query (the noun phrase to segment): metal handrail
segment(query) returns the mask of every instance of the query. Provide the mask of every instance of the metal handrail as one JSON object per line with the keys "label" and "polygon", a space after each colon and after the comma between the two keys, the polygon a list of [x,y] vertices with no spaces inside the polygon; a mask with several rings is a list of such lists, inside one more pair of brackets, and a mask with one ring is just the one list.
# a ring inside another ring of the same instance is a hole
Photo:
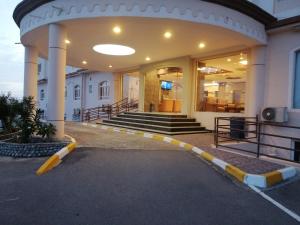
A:
{"label": "metal handrail", "polygon": [[[295,154],[298,153],[300,154],[300,150],[287,146],[281,143],[277,144],[270,142],[271,138],[275,138],[283,140],[290,140],[288,141],[296,140],[300,141],[300,137],[297,136],[285,135],[281,133],[277,134],[271,131],[268,132],[267,128],[270,127],[285,128],[290,130],[295,129],[299,130],[300,128],[299,126],[290,125],[285,123],[274,123],[263,121],[259,121],[257,117],[215,117],[215,144],[217,148],[220,147],[227,148],[250,153],[254,154],[258,157],[262,156],[267,156],[273,158],[300,163],[300,162],[293,160],[287,158],[279,155],[273,155],[268,153],[264,148],[271,148],[275,149],[279,151],[287,152],[287,151]],[[227,143],[229,142],[241,142],[248,143],[256,145],[256,150],[250,152],[249,149],[244,149],[237,145],[225,145],[221,143]],[[232,120],[235,124],[239,123],[240,127],[235,127],[231,122]],[[240,139],[238,134],[242,134]]]}
{"label": "metal handrail", "polygon": [[121,100],[110,105],[101,106],[92,108],[86,109],[83,110],[83,114],[82,121],[91,121],[95,120],[100,119],[103,117],[107,117],[109,120],[112,117],[124,112],[128,112],[138,108],[138,100],[136,100],[132,102],[128,102],[129,98],[125,98]]}

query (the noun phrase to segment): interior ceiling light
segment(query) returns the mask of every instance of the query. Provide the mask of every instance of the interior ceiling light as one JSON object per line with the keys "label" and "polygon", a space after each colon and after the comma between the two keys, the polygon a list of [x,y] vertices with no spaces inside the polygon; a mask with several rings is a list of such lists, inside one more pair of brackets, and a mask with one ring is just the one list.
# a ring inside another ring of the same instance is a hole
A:
{"label": "interior ceiling light", "polygon": [[205,43],[201,42],[202,43],[199,43],[198,47],[201,48],[205,48],[206,44],[205,46]]}
{"label": "interior ceiling light", "polygon": [[113,28],[113,32],[117,34],[120,34],[122,30],[121,29],[119,26],[116,26]]}
{"label": "interior ceiling light", "polygon": [[152,59],[150,57],[146,57],[146,61],[150,61]]}
{"label": "interior ceiling light", "polygon": [[70,40],[66,39],[65,42],[66,44],[70,44],[71,43]]}
{"label": "interior ceiling light", "polygon": [[207,74],[220,72],[221,70],[221,69],[214,67],[201,67],[196,70],[203,72],[201,73],[207,73]]}
{"label": "interior ceiling light", "polygon": [[227,62],[231,62],[232,61],[230,57],[229,59],[228,57]]}
{"label": "interior ceiling light", "polygon": [[246,60],[241,60],[239,63],[243,65],[248,65],[248,61]]}
{"label": "interior ceiling light", "polygon": [[87,65],[87,61],[83,60],[85,61],[82,61],[83,66],[84,65]]}
{"label": "interior ceiling light", "polygon": [[107,67],[111,68],[114,66],[110,65]]}
{"label": "interior ceiling light", "polygon": [[98,44],[100,45],[95,45],[93,48],[94,51],[99,53],[107,55],[120,56],[125,56],[134,54],[136,52],[135,49],[132,48],[127,46],[112,44]]}
{"label": "interior ceiling light", "polygon": [[168,39],[170,39],[172,37],[172,33],[168,31],[164,33],[164,37]]}

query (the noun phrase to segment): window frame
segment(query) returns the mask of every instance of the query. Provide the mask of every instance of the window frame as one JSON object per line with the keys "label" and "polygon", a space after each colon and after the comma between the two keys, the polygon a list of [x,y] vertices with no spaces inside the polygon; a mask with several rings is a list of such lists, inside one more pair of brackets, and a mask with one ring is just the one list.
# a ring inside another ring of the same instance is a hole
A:
{"label": "window frame", "polygon": [[[197,109],[197,102],[199,97],[197,94],[198,83],[197,82],[197,73],[198,75],[197,66],[197,62],[210,60],[228,57],[232,57],[232,56],[240,54],[242,52],[248,57],[248,61],[250,61],[251,53],[248,49],[242,49],[244,50],[226,52],[215,55],[216,54],[202,57],[198,57],[193,60],[193,76],[195,76],[194,80],[195,79],[196,79],[193,86],[193,90],[195,94],[195,98],[193,99],[194,103],[193,109],[195,113],[212,113],[224,115],[228,115],[231,114],[239,116],[237,115],[245,115],[249,106],[249,103],[247,102],[248,94],[249,96],[248,89],[248,83],[247,78],[246,79],[245,84],[246,85],[245,94],[244,111],[242,112],[221,112],[205,111],[201,111]],[[246,77],[249,77],[249,63],[246,70]]]}
{"label": "window frame", "polygon": [[[105,100],[110,98],[110,81],[108,80],[104,80],[106,81],[101,81],[98,85],[98,99],[101,100]],[[106,84],[108,85],[103,85]]]}
{"label": "window frame", "polygon": [[[291,112],[300,112],[300,108],[295,108],[294,100],[295,96],[295,90],[296,86],[295,79],[296,81],[296,76],[297,64],[296,66],[297,60],[297,54],[299,54],[298,57],[300,57],[300,47],[294,49],[291,54],[290,67],[290,90],[291,90],[289,94],[290,94],[289,101],[290,101],[289,104],[290,108],[289,106]],[[299,72],[300,74],[300,71]],[[299,78],[300,80],[300,77]]]}
{"label": "window frame", "polygon": [[42,89],[40,91],[40,101],[44,101],[45,97],[45,91],[46,90]]}
{"label": "window frame", "polygon": [[74,88],[74,100],[80,100],[81,98],[81,90],[80,85],[75,85]]}

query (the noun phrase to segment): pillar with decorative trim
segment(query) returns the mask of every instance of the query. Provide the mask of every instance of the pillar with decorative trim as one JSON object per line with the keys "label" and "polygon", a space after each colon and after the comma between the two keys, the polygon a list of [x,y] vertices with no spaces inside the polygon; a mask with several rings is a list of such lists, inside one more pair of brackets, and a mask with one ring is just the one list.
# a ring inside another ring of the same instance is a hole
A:
{"label": "pillar with decorative trim", "polygon": [[38,52],[36,47],[30,46],[25,46],[25,51],[24,70],[24,89],[23,91],[24,97],[29,97],[29,96],[33,97],[36,102],[37,98],[37,86],[38,66]]}
{"label": "pillar with decorative trim", "polygon": [[256,115],[260,115],[260,113],[264,103],[264,96],[265,74],[265,67],[266,47],[264,46],[256,46],[251,49],[250,53],[249,68],[249,72],[247,80],[247,101],[246,110],[247,116],[251,117],[255,117]]}
{"label": "pillar with decorative trim", "polygon": [[48,78],[48,94],[49,92],[48,101],[48,105],[47,109],[48,113],[48,122],[52,123],[56,128],[56,133],[55,137],[58,139],[62,139],[64,136],[64,115],[65,109],[64,102],[65,78],[66,56],[66,42],[65,44],[66,36],[66,31],[64,27],[58,24],[49,24],[49,35],[48,58],[48,72],[47,70]]}

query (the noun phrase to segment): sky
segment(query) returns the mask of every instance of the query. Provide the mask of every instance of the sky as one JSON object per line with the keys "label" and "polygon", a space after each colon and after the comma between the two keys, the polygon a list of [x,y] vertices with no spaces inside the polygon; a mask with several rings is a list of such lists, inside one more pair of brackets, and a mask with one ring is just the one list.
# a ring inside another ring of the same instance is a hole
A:
{"label": "sky", "polygon": [[8,0],[10,1],[0,0],[0,13],[1,17],[0,24],[0,94],[5,94],[11,92],[12,96],[19,98],[23,96],[23,86],[24,54],[24,46],[14,44],[20,42],[19,28],[15,23],[12,17],[13,12],[15,7],[21,0]]}

